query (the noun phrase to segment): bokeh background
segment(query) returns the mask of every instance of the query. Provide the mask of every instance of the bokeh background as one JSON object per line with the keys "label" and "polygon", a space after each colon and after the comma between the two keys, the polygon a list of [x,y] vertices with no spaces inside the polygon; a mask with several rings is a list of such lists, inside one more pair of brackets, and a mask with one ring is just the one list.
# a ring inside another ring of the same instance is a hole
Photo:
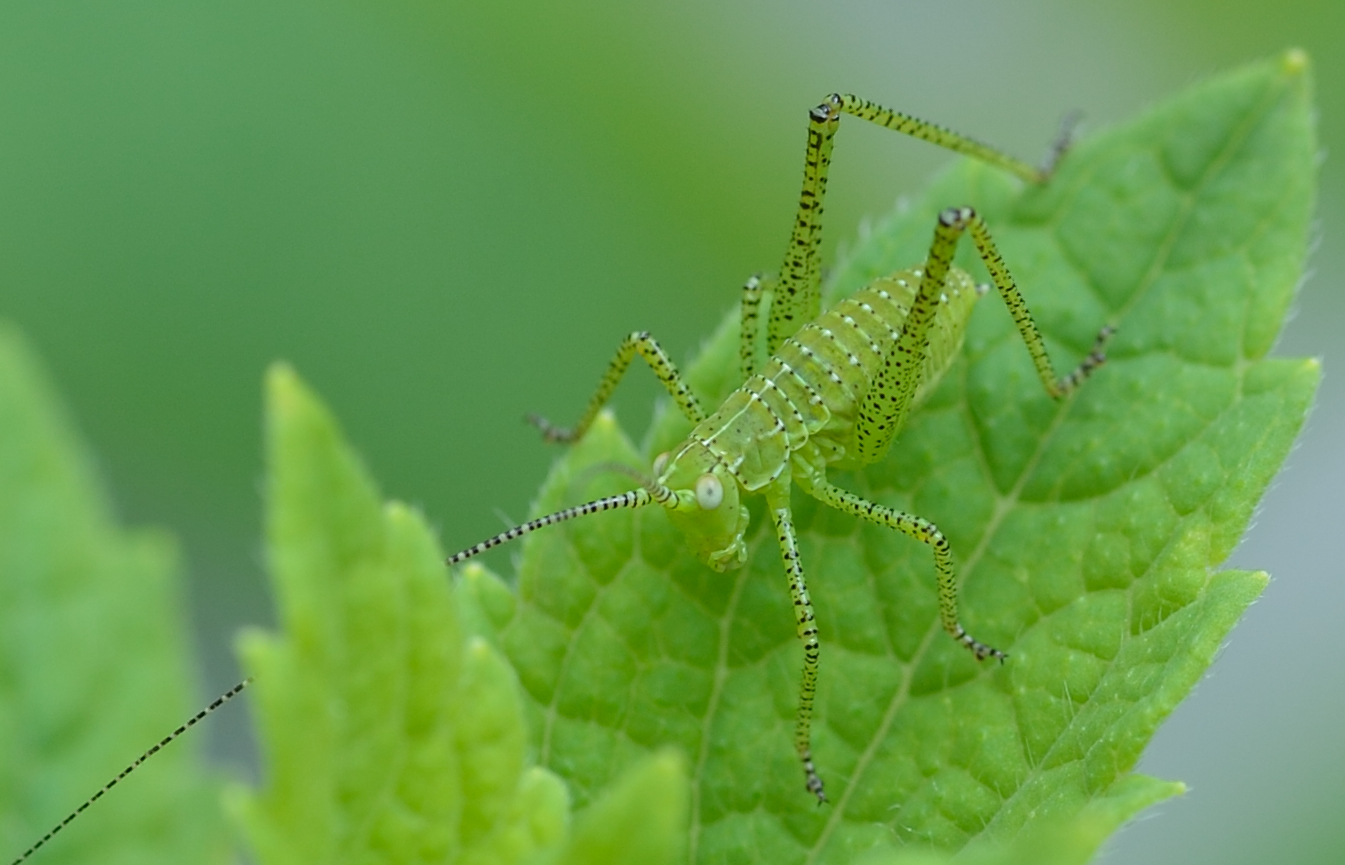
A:
{"label": "bokeh background", "polygon": [[[1068,110],[1083,110],[1086,130],[1112,124],[1198,77],[1298,44],[1316,63],[1324,154],[1319,240],[1297,310],[1278,352],[1324,356],[1327,371],[1318,409],[1232,564],[1271,570],[1274,579],[1199,689],[1160,732],[1140,768],[1189,783],[1192,791],[1123,831],[1104,852],[1104,863],[1345,862],[1344,664],[1345,548],[1340,491],[1345,487],[1345,291],[1345,165],[1331,155],[1345,148],[1345,3],[1227,0],[827,2],[433,2],[429,0],[72,0],[10,0],[0,6],[0,313],[28,332],[96,452],[124,520],[168,527],[182,539],[206,696],[236,681],[231,638],[240,625],[270,623],[260,543],[260,378],[268,362],[287,358],[329,400],[389,494],[420,505],[455,550],[521,518],[553,455],[519,419],[528,410],[572,419],[624,332],[648,327],[682,360],[736,300],[742,278],[779,261],[797,193],[806,110],[831,90],[852,91],[967,132],[1036,161]],[[828,210],[828,253],[948,160],[944,153],[852,121],[839,139]],[[246,712],[229,711],[211,727],[211,749],[232,772],[251,773]],[[637,372],[615,400],[625,423],[642,431],[657,385]]]}

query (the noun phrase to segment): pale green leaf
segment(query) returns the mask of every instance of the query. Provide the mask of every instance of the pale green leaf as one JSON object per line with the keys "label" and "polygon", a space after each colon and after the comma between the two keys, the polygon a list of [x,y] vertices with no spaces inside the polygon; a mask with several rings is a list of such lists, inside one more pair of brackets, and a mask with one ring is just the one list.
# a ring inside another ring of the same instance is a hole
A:
{"label": "pale green leaf", "polygon": [[[22,339],[8,325],[0,325],[0,862],[21,853],[195,709],[200,698],[189,685],[190,655],[184,633],[174,544],[160,532],[124,532],[115,523],[90,461]],[[225,861],[225,838],[215,804],[216,784],[200,768],[197,742],[176,743],[123,782],[34,856],[34,863],[184,863]]]}
{"label": "pale green leaf", "polygon": [[687,786],[683,758],[675,752],[664,750],[636,762],[584,812],[577,822],[573,838],[560,861],[561,865],[591,865],[595,863],[629,863],[633,865],[670,865],[683,859],[684,854]]}
{"label": "pale green leaf", "polygon": [[637,766],[604,801],[606,819],[582,818],[571,838],[568,792],[555,774],[529,765],[521,694],[513,670],[496,648],[461,625],[460,606],[469,622],[483,621],[502,599],[495,579],[477,567],[454,593],[437,547],[419,516],[399,504],[385,505],[325,410],[288,369],[279,367],[269,376],[269,548],[282,628],[279,635],[247,634],[242,643],[266,753],[265,786],[260,792],[233,789],[230,802],[260,863],[496,863],[578,861],[597,863],[651,862],[632,854],[667,848],[684,834],[685,775],[676,756],[655,757]]}

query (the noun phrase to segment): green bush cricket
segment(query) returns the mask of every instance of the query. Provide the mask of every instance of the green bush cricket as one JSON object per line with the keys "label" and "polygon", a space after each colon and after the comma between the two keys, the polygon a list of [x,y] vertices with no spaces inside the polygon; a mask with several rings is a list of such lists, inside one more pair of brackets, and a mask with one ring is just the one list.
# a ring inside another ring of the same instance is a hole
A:
{"label": "green bush cricket", "polygon": [[[792,485],[832,507],[930,544],[935,556],[941,626],[979,659],[1007,657],[1005,653],[973,638],[957,620],[957,582],[948,541],[931,521],[867,501],[828,482],[827,468],[857,468],[882,459],[917,401],[936,384],[958,353],[974,301],[987,290],[951,264],[960,237],[968,230],[1030,354],[1043,387],[1055,399],[1071,394],[1105,359],[1102,349],[1114,329],[1103,326],[1089,355],[1066,376],[1057,377],[1025,301],[982,220],[971,207],[951,207],[940,214],[925,264],[878,279],[821,315],[820,249],[824,195],[833,142],[842,115],[850,114],[1008,170],[1030,183],[1046,182],[1068,141],[1063,135],[1040,170],[958,134],[849,95],[834,94],[810,112],[802,196],[779,276],[749,278],[742,293],[740,359],[743,384],[709,417],[668,356],[648,332],[634,332],[624,340],[577,425],[559,429],[540,417],[529,417],[549,441],[572,442],[583,436],[638,352],[694,427],[688,439],[658,457],[638,488],[543,516],[461,551],[448,559],[450,566],[546,526],[605,510],[660,504],[706,565],[723,572],[745,561],[749,510],[739,502],[742,495],[766,496],[792,597],[804,658],[794,738],[808,790],[825,803],[824,786],[811,757],[811,725],[820,647],[789,505]],[[770,297],[765,343],[769,359],[762,363],[757,352],[761,303]]]}
{"label": "green bush cricket", "polygon": [[[883,458],[915,405],[934,387],[958,353],[974,301],[988,289],[951,264],[959,240],[967,230],[1011,314],[1046,391],[1055,399],[1069,395],[1106,359],[1102,349],[1114,329],[1103,326],[1090,353],[1068,375],[1057,377],[1027,306],[981,217],[970,207],[951,207],[940,214],[925,263],[876,280],[821,314],[821,241],[824,194],[834,138],[842,116],[849,114],[1004,169],[1030,183],[1046,183],[1068,143],[1063,134],[1040,170],[957,133],[848,95],[835,94],[810,111],[802,193],[780,274],[751,277],[742,289],[740,360],[743,384],[708,416],[670,358],[647,331],[626,336],[578,423],[568,430],[530,416],[548,441],[569,442],[582,438],[637,353],[646,361],[694,428],[687,440],[656,458],[649,475],[629,470],[639,487],[540,517],[453,554],[447,561],[452,566],[543,527],[608,510],[660,504],[706,565],[723,572],[743,564],[749,512],[739,499],[764,494],[776,532],[804,654],[794,738],[807,789],[821,803],[828,801],[811,753],[811,726],[821,648],[789,504],[793,485],[827,505],[929,544],[935,556],[941,626],[979,659],[1008,655],[974,638],[958,623],[956,575],[947,539],[930,521],[868,501],[829,483],[826,469],[861,467]],[[145,752],[13,861],[22,863],[142,763],[243,690],[251,679],[234,686]],[[758,350],[763,301],[767,302],[764,363]]]}

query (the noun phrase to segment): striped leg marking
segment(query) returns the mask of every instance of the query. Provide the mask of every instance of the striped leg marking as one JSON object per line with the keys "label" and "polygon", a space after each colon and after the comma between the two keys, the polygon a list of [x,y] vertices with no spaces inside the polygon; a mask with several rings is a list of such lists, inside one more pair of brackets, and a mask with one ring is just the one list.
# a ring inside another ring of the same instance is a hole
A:
{"label": "striped leg marking", "polygon": [[757,372],[760,367],[758,347],[760,305],[764,293],[775,293],[775,283],[773,279],[757,274],[748,279],[743,288],[742,293],[740,323],[740,367],[744,382]]}
{"label": "striped leg marking", "polygon": [[834,140],[842,115],[847,114],[1003,169],[1031,183],[1044,183],[1068,145],[1068,138],[1063,135],[1053,148],[1046,167],[1038,169],[997,149],[943,127],[847,94],[833,94],[810,111],[802,186],[797,213],[780,272],[778,288],[771,308],[767,334],[767,353],[774,354],[785,339],[792,335],[804,324],[815,319],[820,311],[820,250],[825,193]]}
{"label": "striped leg marking", "polygon": [[1106,361],[1104,348],[1115,328],[1106,325],[1099,331],[1091,351],[1077,367],[1064,376],[1057,378],[1042,339],[1023,296],[992,239],[983,219],[970,207],[947,209],[940,217],[940,226],[946,225],[960,234],[963,229],[969,229],[978,251],[1003,299],[1028,350],[1043,386],[1053,398],[1060,398],[1070,393],[1083,383],[1096,368]]}
{"label": "striped leg marking", "polygon": [[983,219],[971,207],[947,208],[940,214],[918,289],[899,339],[886,355],[858,413],[855,437],[859,458],[865,465],[883,457],[898,430],[904,427],[915,394],[921,383],[921,370],[929,349],[929,334],[959,240],[967,230],[971,232],[975,245],[1010,313],[1033,362],[1042,386],[1052,398],[1060,399],[1079,387],[1106,359],[1104,348],[1115,328],[1102,327],[1089,354],[1069,373],[1058,378],[1026,301],[992,239]]}
{"label": "striped leg marking", "polygon": [[530,415],[525,419],[541,431],[545,440],[551,442],[571,443],[582,437],[607,401],[628,368],[633,357],[637,353],[646,361],[684,414],[694,425],[704,419],[705,415],[698,401],[674,364],[655,339],[646,330],[630,334],[623,340],[599,385],[579,421],[572,429],[557,427],[539,415]]}
{"label": "striped leg marking", "polygon": [[810,111],[802,186],[798,208],[771,305],[767,328],[767,355],[774,355],[785,340],[819,315],[821,304],[820,279],[821,275],[820,252],[824,198],[834,137],[839,125],[840,114],[829,101]]}
{"label": "striped leg marking", "polygon": [[[943,127],[882,106],[849,94],[833,94],[827,101],[838,111],[862,118],[882,127],[907,135],[1003,169],[1030,183],[1042,183],[1048,178],[1049,172],[1034,167],[997,149]],[[1064,151],[1065,147],[1058,141],[1051,151],[1056,160]],[[1054,158],[1048,164],[1054,169]]]}
{"label": "striped leg marking", "polygon": [[959,623],[957,605],[957,582],[948,541],[939,529],[927,520],[870,502],[852,493],[840,489],[828,483],[817,483],[810,492],[821,501],[835,508],[876,524],[897,530],[930,546],[935,558],[940,619],[943,629],[980,660],[993,656],[1001,661],[1009,657],[1005,653],[973,638]]}
{"label": "striped leg marking", "polygon": [[814,794],[820,804],[827,802],[823,783],[816,771],[811,752],[811,724],[817,688],[820,646],[815,618],[806,583],[788,502],[788,490],[786,487],[782,503],[777,496],[768,493],[768,498],[794,607],[798,637],[803,644],[804,658],[795,731],[795,746],[805,774],[805,788]]}

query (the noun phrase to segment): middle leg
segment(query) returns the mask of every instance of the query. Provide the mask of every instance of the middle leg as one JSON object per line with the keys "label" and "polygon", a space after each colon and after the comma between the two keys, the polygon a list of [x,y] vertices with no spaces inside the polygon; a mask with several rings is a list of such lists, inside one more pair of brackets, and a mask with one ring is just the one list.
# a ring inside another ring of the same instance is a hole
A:
{"label": "middle leg", "polygon": [[827,802],[823,783],[816,771],[811,752],[811,725],[817,687],[820,646],[815,618],[806,583],[789,503],[789,484],[768,488],[767,497],[794,606],[797,634],[804,647],[804,659],[795,729],[795,746],[805,774],[805,788],[814,794],[820,804]]}
{"label": "middle leg", "polygon": [[958,617],[957,582],[949,544],[942,532],[928,520],[867,501],[859,496],[822,481],[808,491],[825,504],[873,523],[897,530],[930,546],[934,555],[937,577],[938,602],[941,625],[946,632],[975,655],[978,660],[994,657],[1002,661],[1007,657],[1005,653],[972,637],[962,626]]}

